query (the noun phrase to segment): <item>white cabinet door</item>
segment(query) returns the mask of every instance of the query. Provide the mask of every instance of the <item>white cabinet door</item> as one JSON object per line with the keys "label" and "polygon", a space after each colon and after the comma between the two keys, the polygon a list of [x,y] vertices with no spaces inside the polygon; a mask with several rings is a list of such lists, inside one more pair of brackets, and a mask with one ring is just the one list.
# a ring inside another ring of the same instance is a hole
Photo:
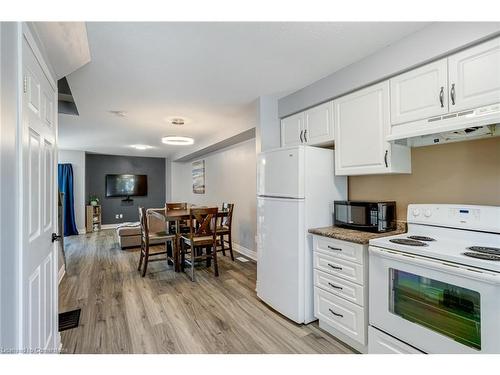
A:
{"label": "white cabinet door", "polygon": [[303,136],[304,138],[304,142],[312,146],[317,146],[333,142],[334,138],[333,119],[333,101],[331,101],[317,106],[310,109],[305,112],[305,123]]}
{"label": "white cabinet door", "polygon": [[369,87],[340,98],[334,101],[334,122],[336,143],[335,148],[335,175],[350,175],[384,173],[389,173],[390,146],[385,140],[390,125],[389,118],[389,81]]}
{"label": "white cabinet door", "polygon": [[304,129],[304,113],[302,112],[281,120],[281,146],[284,147],[294,146],[302,144],[304,139],[303,137]]}
{"label": "white cabinet door", "polygon": [[394,125],[423,119],[444,114],[448,112],[448,94],[447,71],[447,59],[443,59],[410,71],[390,79],[391,95],[391,124]]}
{"label": "white cabinet door", "polygon": [[496,39],[486,42],[453,55],[448,58],[449,78],[450,112],[454,112],[481,106],[500,102],[500,37]]}

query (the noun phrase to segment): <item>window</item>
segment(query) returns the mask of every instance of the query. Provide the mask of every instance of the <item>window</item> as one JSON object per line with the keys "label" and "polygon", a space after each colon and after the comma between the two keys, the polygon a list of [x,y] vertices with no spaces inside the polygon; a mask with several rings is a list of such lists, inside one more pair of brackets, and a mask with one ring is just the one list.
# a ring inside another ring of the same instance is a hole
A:
{"label": "window", "polygon": [[449,337],[458,342],[475,349],[481,349],[480,293],[461,287],[391,268],[390,273],[390,301],[389,308],[391,312],[407,320]]}

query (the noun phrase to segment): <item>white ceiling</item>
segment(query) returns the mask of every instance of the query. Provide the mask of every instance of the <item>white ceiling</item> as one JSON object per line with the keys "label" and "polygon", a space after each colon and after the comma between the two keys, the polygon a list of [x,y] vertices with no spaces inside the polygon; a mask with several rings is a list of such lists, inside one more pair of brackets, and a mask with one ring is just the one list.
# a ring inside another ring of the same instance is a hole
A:
{"label": "white ceiling", "polygon": [[[328,23],[86,23],[92,61],[67,77],[79,111],[80,117],[59,115],[59,148],[111,154],[175,157],[231,136],[255,126],[253,103],[258,96],[295,91],[400,39],[426,26],[426,23],[354,23],[337,22]],[[195,137],[195,145],[188,147],[162,145],[160,138],[166,135],[181,135]],[[170,125],[165,119],[174,116],[187,118],[187,124],[181,127]],[[148,144],[155,148],[145,151],[139,151],[129,148],[133,144]],[[125,118],[110,114],[110,110],[127,112]]]}

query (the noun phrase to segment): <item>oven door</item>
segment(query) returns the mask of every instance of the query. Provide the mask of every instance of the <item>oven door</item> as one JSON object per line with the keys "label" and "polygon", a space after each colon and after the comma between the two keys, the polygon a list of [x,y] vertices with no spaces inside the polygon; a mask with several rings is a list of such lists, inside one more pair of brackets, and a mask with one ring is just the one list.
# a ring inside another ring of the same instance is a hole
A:
{"label": "oven door", "polygon": [[369,300],[369,313],[371,325],[427,353],[500,353],[500,275],[494,272],[473,270],[453,264],[427,258],[387,250],[370,246],[369,251],[369,279],[370,283]]}

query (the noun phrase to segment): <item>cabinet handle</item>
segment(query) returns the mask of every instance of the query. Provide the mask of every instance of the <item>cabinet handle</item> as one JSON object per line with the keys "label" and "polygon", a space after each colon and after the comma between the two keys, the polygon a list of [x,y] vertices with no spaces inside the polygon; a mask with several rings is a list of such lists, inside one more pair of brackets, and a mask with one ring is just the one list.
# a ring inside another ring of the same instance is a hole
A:
{"label": "cabinet handle", "polygon": [[328,248],[332,250],[341,251],[343,250],[341,248],[333,247],[328,245]]}
{"label": "cabinet handle", "polygon": [[329,311],[334,315],[338,317],[344,318],[343,317],[343,315],[335,312],[331,309],[329,307]]}
{"label": "cabinet handle", "polygon": [[303,142],[303,137],[302,139],[303,130],[301,130],[300,134],[299,138],[300,136],[300,140],[302,144]]}
{"label": "cabinet handle", "polygon": [[444,108],[444,87],[442,86],[440,91],[439,98],[441,106],[441,108]]}
{"label": "cabinet handle", "polygon": [[304,132],[304,140],[307,144],[308,140],[307,142],[307,135],[306,137],[307,131],[307,129],[305,129]]}
{"label": "cabinet handle", "polygon": [[328,262],[328,266],[329,266],[334,269],[338,270],[342,270],[342,267],[335,266],[329,263]]}
{"label": "cabinet handle", "polygon": [[455,89],[455,85],[453,82],[451,89],[450,95],[451,97],[452,105],[455,105],[455,98],[456,94]]}
{"label": "cabinet handle", "polygon": [[329,282],[327,283],[333,288],[337,289],[342,290],[343,288],[339,286],[337,286]]}
{"label": "cabinet handle", "polygon": [[388,150],[385,151],[384,160],[386,168],[388,167]]}

